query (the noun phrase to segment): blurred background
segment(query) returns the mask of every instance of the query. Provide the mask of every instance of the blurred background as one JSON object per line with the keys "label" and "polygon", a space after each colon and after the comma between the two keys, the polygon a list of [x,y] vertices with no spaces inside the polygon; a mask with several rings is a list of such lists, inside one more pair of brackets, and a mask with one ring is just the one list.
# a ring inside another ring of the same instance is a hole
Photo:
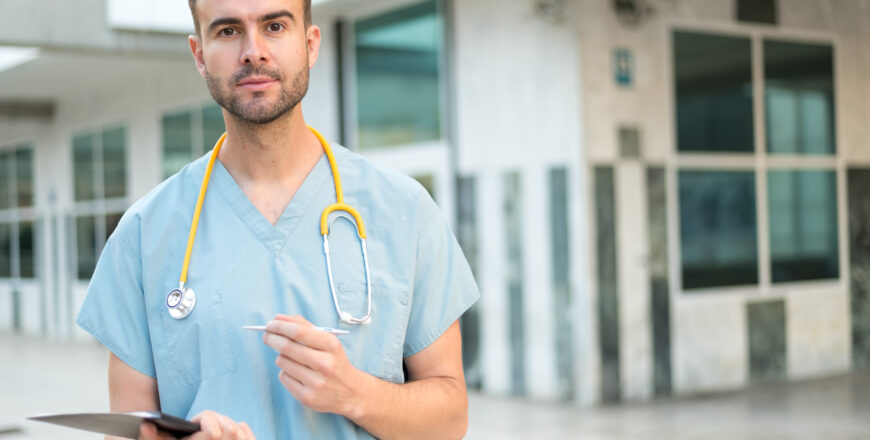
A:
{"label": "blurred background", "polygon": [[[579,413],[620,426],[630,420],[670,420],[651,406],[632,419],[639,405],[668,402],[665,408],[697,408],[697,395],[752,399],[744,416],[768,405],[789,405],[788,393],[799,392],[805,413],[785,411],[781,425],[816,414],[845,415],[843,439],[868,437],[870,374],[870,128],[870,0],[313,0],[313,18],[324,38],[303,106],[307,121],[328,137],[383,165],[413,176],[428,189],[452,224],[480,285],[483,298],[462,318],[464,361],[473,399],[471,432],[481,438],[510,414],[528,426],[565,427],[552,435],[583,434]],[[193,66],[186,36],[193,31],[187,1],[177,0],[0,0],[0,344],[1,408],[18,408],[14,390],[33,389],[60,360],[43,358],[38,346],[101,358],[78,368],[102,387],[94,406],[104,405],[104,351],[73,322],[102,246],[126,208],[166,177],[209,150],[223,131],[222,115]],[[714,424],[729,410],[714,410],[687,419]],[[652,438],[647,434],[597,432],[600,438]],[[15,374],[30,374],[38,383],[15,382]],[[536,434],[518,428],[500,433],[528,437]],[[841,390],[823,399],[819,390]]]}

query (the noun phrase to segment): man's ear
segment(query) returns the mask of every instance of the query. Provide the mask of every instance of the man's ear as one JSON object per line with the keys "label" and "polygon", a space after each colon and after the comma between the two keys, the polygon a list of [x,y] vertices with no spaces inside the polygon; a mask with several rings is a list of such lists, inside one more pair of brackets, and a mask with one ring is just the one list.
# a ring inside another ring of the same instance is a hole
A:
{"label": "man's ear", "polygon": [[202,77],[205,78],[206,74],[206,69],[203,57],[202,44],[201,40],[198,36],[194,35],[189,35],[188,39],[189,41],[190,49],[196,65],[197,69]]}
{"label": "man's ear", "polygon": [[319,49],[321,42],[321,36],[319,27],[315,25],[310,25],[306,31],[307,37],[307,49],[309,61],[309,69],[314,67],[319,56]]}

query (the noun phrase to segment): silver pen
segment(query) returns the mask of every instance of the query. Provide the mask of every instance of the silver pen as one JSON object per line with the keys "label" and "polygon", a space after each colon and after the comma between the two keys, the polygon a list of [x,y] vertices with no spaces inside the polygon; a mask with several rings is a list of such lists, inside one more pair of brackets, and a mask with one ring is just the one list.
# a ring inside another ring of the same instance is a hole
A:
{"label": "silver pen", "polygon": [[[327,327],[314,326],[315,329],[321,331],[329,333],[336,335],[345,335],[349,334],[349,331]],[[245,325],[241,327],[246,330],[261,331],[266,331],[266,325]]]}

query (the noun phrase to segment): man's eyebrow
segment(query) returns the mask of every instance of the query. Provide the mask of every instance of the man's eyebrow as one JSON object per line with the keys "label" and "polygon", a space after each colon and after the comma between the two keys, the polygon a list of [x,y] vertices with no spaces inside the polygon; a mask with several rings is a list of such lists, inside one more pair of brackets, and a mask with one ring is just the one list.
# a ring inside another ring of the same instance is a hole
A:
{"label": "man's eyebrow", "polygon": [[226,25],[236,25],[241,24],[241,20],[237,18],[227,17],[225,18],[220,18],[215,20],[210,23],[208,28],[210,32],[214,31],[218,27]]}
{"label": "man's eyebrow", "polygon": [[286,10],[282,10],[266,14],[260,17],[259,21],[263,22],[267,21],[271,21],[283,17],[288,17],[292,22],[296,20],[295,16],[290,12]]}

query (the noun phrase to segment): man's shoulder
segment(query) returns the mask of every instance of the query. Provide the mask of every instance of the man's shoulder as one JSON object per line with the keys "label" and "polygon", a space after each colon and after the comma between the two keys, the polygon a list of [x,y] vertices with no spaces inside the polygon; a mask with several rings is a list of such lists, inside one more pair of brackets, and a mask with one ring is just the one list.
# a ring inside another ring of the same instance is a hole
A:
{"label": "man's shoulder", "polygon": [[368,158],[338,145],[335,151],[340,152],[336,158],[340,169],[343,186],[346,194],[361,196],[372,201],[383,200],[389,203],[392,209],[399,209],[403,207],[413,207],[417,209],[428,206],[430,201],[434,205],[428,192],[418,181],[407,175],[386,167]]}
{"label": "man's shoulder", "polygon": [[121,237],[132,234],[138,235],[143,223],[154,219],[164,219],[178,214],[179,208],[189,206],[191,211],[197,195],[197,184],[202,180],[205,164],[208,159],[207,155],[188,164],[179,171],[164,180],[132,204],[123,215],[113,235]]}

